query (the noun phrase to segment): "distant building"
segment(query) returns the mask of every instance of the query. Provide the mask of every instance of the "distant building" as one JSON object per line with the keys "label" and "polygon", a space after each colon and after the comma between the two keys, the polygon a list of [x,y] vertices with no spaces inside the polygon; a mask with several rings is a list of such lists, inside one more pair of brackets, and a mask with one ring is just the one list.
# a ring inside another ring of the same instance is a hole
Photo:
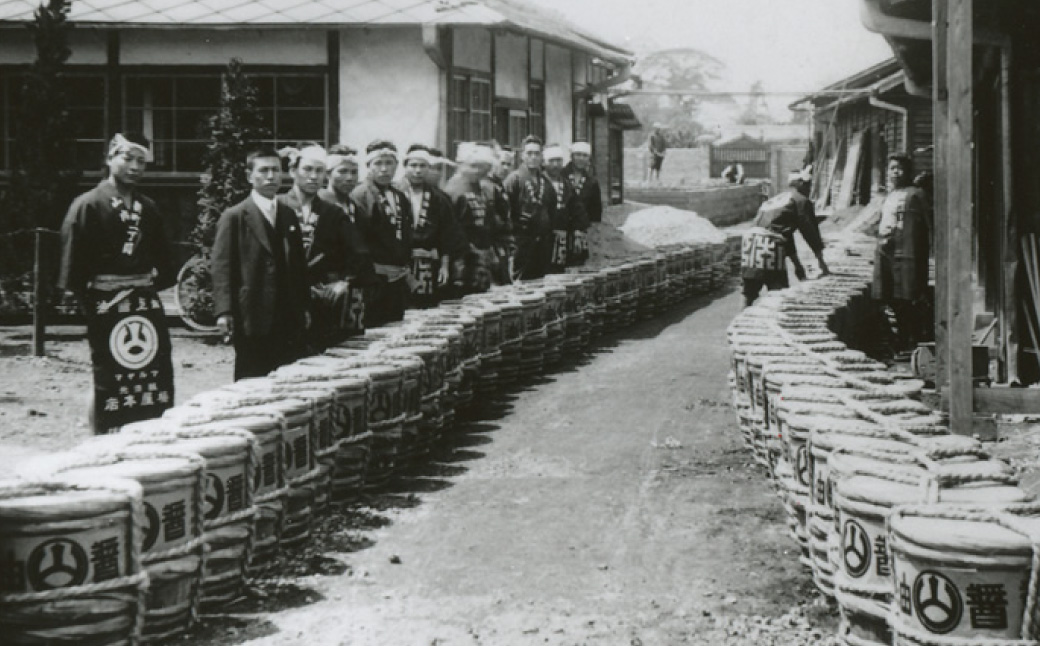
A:
{"label": "distant building", "polygon": [[814,196],[818,209],[839,209],[858,204],[865,204],[885,188],[885,165],[889,153],[904,152],[912,156],[917,171],[932,170],[932,108],[929,98],[910,95],[904,87],[904,73],[895,59],[889,59],[826,87],[795,102],[791,108],[808,103],[813,107]]}
{"label": "distant building", "polygon": [[[88,183],[96,182],[107,138],[123,129],[140,130],[154,142],[154,157],[146,188],[176,217],[170,229],[181,238],[194,222],[201,156],[206,144],[205,120],[218,106],[221,71],[233,56],[242,59],[258,84],[261,104],[276,147],[301,140],[348,143],[360,148],[375,137],[388,137],[402,147],[419,141],[453,152],[459,141],[495,139],[516,146],[529,132],[568,145],[576,136],[593,141],[598,174],[604,178],[621,168],[619,143],[614,164],[610,115],[595,107],[608,86],[625,80],[633,54],[584,32],[552,11],[515,0],[317,0],[281,3],[235,0],[77,0],[71,4],[71,70],[67,83],[77,135],[74,156]],[[35,59],[35,49],[26,26],[39,2],[35,0],[13,0],[0,4],[0,188],[12,164],[13,114],[21,70]],[[616,181],[602,181],[605,192]]]}
{"label": "distant building", "polygon": [[709,145],[709,173],[712,178],[720,178],[727,167],[738,164],[743,168],[745,180],[769,180],[775,192],[785,188],[787,174],[794,168],[800,168],[808,150],[809,144],[809,128],[805,125],[778,124],[764,125],[733,126],[721,131],[721,137]]}

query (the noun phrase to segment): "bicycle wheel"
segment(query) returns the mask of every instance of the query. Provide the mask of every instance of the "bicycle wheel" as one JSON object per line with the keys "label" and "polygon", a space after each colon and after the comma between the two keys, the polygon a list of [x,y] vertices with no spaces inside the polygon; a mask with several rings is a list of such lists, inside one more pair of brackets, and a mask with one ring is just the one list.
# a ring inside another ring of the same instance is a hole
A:
{"label": "bicycle wheel", "polygon": [[180,317],[189,328],[199,331],[215,333],[219,331],[213,311],[212,282],[207,262],[200,256],[194,256],[185,263],[178,272],[177,281],[174,291],[174,299]]}

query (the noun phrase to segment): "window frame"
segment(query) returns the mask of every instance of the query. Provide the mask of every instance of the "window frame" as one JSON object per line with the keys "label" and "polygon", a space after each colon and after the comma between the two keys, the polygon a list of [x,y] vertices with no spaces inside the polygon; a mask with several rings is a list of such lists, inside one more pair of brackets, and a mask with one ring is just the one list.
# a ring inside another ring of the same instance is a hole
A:
{"label": "window frame", "polygon": [[[76,105],[76,94],[67,93],[67,108],[73,121],[77,112],[81,110],[100,110],[102,127],[99,137],[75,137],[72,142],[77,152],[77,165],[76,170],[86,175],[93,173],[99,174],[104,161],[105,146],[112,135],[110,130],[109,119],[111,109],[108,98],[110,94],[109,78],[104,68],[97,66],[80,66],[67,68],[61,75],[66,79],[93,78],[100,83],[100,90],[102,98],[100,105]],[[17,106],[13,99],[22,75],[31,70],[29,65],[0,65],[0,133],[0,177],[9,178],[14,166],[15,118]],[[98,149],[98,157],[92,164],[78,163],[78,150],[84,144],[96,145]],[[11,91],[7,91],[6,87],[11,87]]]}
{"label": "window frame", "polygon": [[[276,148],[297,142],[298,138],[279,138],[278,118],[280,114],[305,111],[320,112],[322,116],[322,136],[313,138],[326,144],[331,133],[329,71],[323,67],[304,66],[300,67],[261,67],[246,70],[247,74],[255,79],[273,79],[271,106],[261,104],[260,108],[271,119],[270,128],[272,136],[261,141]],[[176,81],[187,78],[221,79],[226,69],[222,67],[177,68],[145,66],[125,69],[120,75],[120,103],[119,110],[120,122],[124,128],[128,125],[130,112],[141,108],[131,106],[128,100],[128,83],[141,79],[164,79],[173,85],[174,96],[171,102],[176,103]],[[173,115],[173,122],[170,128],[174,138],[157,140],[145,132],[154,143],[160,142],[173,146],[171,169],[161,169],[154,166],[149,168],[149,176],[172,178],[197,177],[202,170],[200,161],[198,170],[186,169],[178,163],[178,144],[205,144],[209,140],[205,138],[194,139],[178,138],[176,112],[203,110],[211,115],[219,109],[219,105],[203,107],[175,105],[169,109]],[[302,76],[320,78],[323,98],[320,106],[306,107],[288,107],[278,106],[278,78],[298,79]]]}
{"label": "window frame", "polygon": [[[494,93],[493,77],[491,73],[465,68],[454,67],[450,75],[451,82],[449,90],[448,123],[453,152],[457,152],[458,145],[463,142],[486,141],[494,138],[494,112],[496,103]],[[476,108],[474,86],[482,86],[486,93],[487,107]],[[477,136],[477,119],[486,119],[486,131]],[[461,84],[461,90],[457,84]]]}

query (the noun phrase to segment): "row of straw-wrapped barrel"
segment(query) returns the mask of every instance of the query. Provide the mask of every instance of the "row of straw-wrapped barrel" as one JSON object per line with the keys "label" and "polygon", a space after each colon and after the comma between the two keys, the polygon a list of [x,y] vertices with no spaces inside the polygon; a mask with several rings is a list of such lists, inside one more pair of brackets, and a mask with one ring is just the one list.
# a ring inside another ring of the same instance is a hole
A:
{"label": "row of straw-wrapped barrel", "polygon": [[153,643],[187,631],[200,614],[218,609],[241,594],[250,577],[261,575],[281,550],[307,543],[315,529],[315,516],[384,486],[438,449],[456,426],[456,415],[481,405],[514,384],[552,370],[588,350],[600,335],[620,332],[639,319],[657,315],[685,299],[721,286],[729,271],[725,244],[694,244],[660,249],[651,256],[495,289],[423,310],[409,311],[401,323],[373,330],[260,378],[244,380],[196,396],[167,411],[161,419],[134,424],[23,468],[18,479],[0,482],[0,549],[6,572],[0,580],[0,642],[13,645]]}
{"label": "row of straw-wrapped barrel", "polygon": [[1040,507],[1018,484],[1016,474],[1005,462],[992,459],[977,440],[950,434],[945,417],[920,401],[923,383],[887,370],[885,365],[847,347],[839,337],[843,327],[869,307],[870,241],[847,238],[829,252],[833,275],[769,294],[737,316],[728,329],[732,360],[731,386],[738,425],[748,451],[769,478],[784,507],[791,536],[799,547],[800,559],[823,594],[836,600],[841,618],[839,637],[850,646],[891,644],[923,646],[999,646],[1037,643],[1036,617]]}

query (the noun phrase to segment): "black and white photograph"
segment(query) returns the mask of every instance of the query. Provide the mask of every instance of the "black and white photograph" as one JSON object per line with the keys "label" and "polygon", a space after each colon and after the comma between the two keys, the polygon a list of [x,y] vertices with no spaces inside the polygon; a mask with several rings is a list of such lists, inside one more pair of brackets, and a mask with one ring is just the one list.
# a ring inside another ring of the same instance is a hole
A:
{"label": "black and white photograph", "polygon": [[1040,3],[1015,0],[0,0],[0,644],[20,646],[1040,646],[1040,160]]}

